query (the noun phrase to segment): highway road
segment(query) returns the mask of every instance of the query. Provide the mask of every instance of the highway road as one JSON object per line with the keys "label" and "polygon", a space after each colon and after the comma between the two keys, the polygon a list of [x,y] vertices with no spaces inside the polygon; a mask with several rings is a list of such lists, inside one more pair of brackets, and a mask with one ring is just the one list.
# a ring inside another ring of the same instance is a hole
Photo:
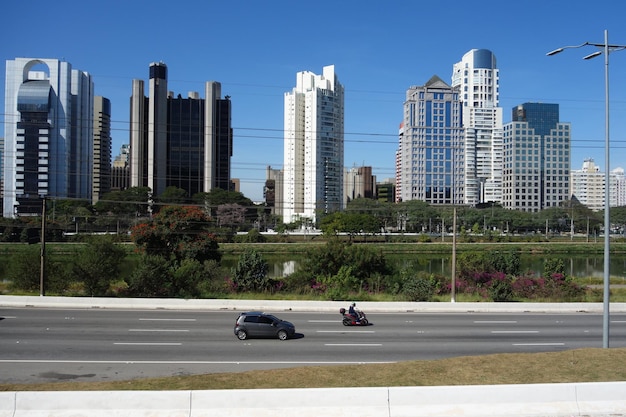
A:
{"label": "highway road", "polygon": [[[343,327],[339,313],[279,311],[272,313],[295,324],[298,337],[285,341],[269,339],[239,341],[232,332],[238,312],[225,311],[129,310],[23,307],[19,308],[0,308],[0,383],[27,383],[61,381],[103,381],[222,372],[238,372],[255,369],[270,369],[303,366],[392,362],[511,352],[548,352],[590,347],[602,347],[602,315],[587,313],[550,314],[546,313],[385,313],[367,314],[372,324],[366,327]],[[610,347],[626,347],[626,313],[611,314]]]}

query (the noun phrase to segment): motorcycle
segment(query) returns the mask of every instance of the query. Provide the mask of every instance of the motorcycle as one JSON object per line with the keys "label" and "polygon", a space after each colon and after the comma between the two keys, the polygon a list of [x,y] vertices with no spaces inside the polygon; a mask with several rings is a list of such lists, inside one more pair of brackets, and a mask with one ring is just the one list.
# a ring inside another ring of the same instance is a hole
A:
{"label": "motorcycle", "polygon": [[341,323],[345,326],[366,326],[370,324],[365,314],[361,311],[357,312],[359,315],[358,321],[356,316],[350,314],[345,308],[340,308],[339,311],[343,318]]}

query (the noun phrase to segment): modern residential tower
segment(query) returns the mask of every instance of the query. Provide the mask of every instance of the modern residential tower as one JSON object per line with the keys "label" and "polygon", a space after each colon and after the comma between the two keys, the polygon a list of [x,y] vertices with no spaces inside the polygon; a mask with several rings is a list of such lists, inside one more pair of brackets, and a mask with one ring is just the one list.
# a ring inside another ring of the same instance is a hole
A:
{"label": "modern residential tower", "polygon": [[88,73],[73,69],[69,63],[55,59],[18,58],[6,62],[4,178],[4,193],[3,216],[8,217],[41,214],[42,197],[59,198],[91,199],[93,166],[93,116],[94,88],[92,78]]}
{"label": "modern residential tower", "polygon": [[304,219],[315,221],[317,213],[330,213],[343,208],[344,118],[344,88],[339,82],[333,65],[324,67],[321,76],[308,71],[297,73],[296,87],[284,95],[284,149],[283,186],[282,212],[284,224]]}
{"label": "modern residential tower", "polygon": [[472,206],[482,203],[493,202],[500,203],[502,198],[502,164],[503,160],[502,137],[502,110],[499,106],[499,71],[496,65],[496,59],[491,51],[483,49],[472,49],[463,56],[461,61],[453,65],[452,87],[458,87],[463,105],[464,149],[464,163],[465,181],[464,192],[465,204]]}

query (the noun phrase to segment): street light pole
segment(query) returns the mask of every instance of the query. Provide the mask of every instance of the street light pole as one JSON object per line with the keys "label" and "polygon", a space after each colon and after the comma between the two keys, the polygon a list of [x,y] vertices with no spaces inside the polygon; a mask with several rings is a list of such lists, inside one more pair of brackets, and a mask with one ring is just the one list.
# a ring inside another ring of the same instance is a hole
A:
{"label": "street light pole", "polygon": [[593,46],[601,49],[582,58],[587,60],[603,54],[605,59],[605,69],[604,73],[605,83],[605,179],[604,202],[604,245],[603,314],[603,348],[609,348],[609,342],[610,274],[610,158],[609,151],[610,147],[609,114],[609,53],[626,49],[626,45],[611,45],[608,41],[608,30],[604,30],[604,43],[594,43],[586,42],[580,45],[572,46],[565,46],[547,53],[548,57],[559,53],[566,49],[577,48],[588,46]]}

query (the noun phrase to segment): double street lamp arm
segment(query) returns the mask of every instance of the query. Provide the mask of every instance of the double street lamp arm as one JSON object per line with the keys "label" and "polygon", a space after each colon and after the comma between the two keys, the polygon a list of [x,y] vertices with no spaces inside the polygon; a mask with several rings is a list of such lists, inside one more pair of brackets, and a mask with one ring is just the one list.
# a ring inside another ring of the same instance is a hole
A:
{"label": "double street lamp arm", "polygon": [[586,42],[579,45],[561,47],[547,53],[546,56],[552,56],[562,52],[566,49],[574,49],[589,46],[597,47],[599,50],[582,58],[588,60],[600,55],[604,54],[605,58],[605,156],[604,213],[604,249],[603,320],[603,348],[609,348],[609,323],[610,273],[610,164],[610,157],[609,153],[610,147],[609,110],[609,53],[626,49],[626,45],[621,45],[609,44],[608,39],[608,31],[604,30],[604,43],[596,43]]}

